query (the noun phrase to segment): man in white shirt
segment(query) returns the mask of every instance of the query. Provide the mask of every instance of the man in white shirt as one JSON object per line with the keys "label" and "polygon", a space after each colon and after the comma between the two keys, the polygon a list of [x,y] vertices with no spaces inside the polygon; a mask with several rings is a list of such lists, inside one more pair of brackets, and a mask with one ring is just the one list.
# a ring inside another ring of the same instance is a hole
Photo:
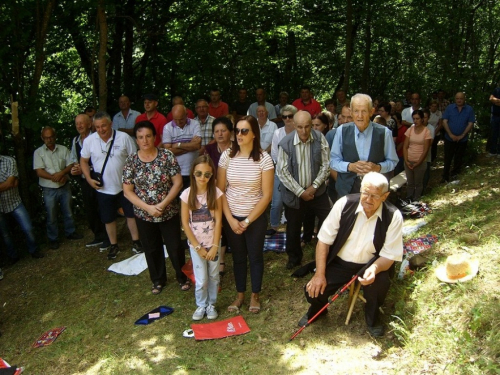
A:
{"label": "man in white shirt", "polygon": [[416,110],[422,109],[420,105],[421,101],[419,93],[414,93],[412,94],[411,95],[411,106],[407,108],[405,108],[402,112],[402,124],[409,128],[413,123],[412,113]]}
{"label": "man in white shirt", "polygon": [[[387,179],[381,173],[371,172],[364,176],[361,186],[361,193],[348,195],[337,201],[320,230],[316,250],[316,273],[305,287],[306,298],[311,305],[308,311],[299,322],[299,326],[303,326],[328,303],[328,298],[345,284],[371,260],[377,255],[375,262],[367,268],[358,280],[363,285],[365,301],[365,319],[368,330],[372,336],[378,337],[383,335],[384,329],[378,318],[380,306],[382,306],[390,286],[390,273],[393,269],[395,261],[401,261],[403,253],[402,230],[403,219],[399,210],[393,205],[385,201],[389,195]],[[326,309],[321,315],[326,314]]]}
{"label": "man in white shirt", "polygon": [[277,127],[276,123],[268,119],[268,112],[265,106],[259,105],[257,108],[257,120],[259,125],[260,131],[260,143],[261,149],[266,151],[270,154],[273,135]]}
{"label": "man in white shirt", "polygon": [[[110,244],[103,244],[100,250],[104,251],[109,247],[108,259],[115,259],[120,251],[117,242],[117,231],[116,226],[117,210],[121,206],[126,217],[128,226],[133,242],[133,252],[138,253],[142,252],[142,246],[140,242],[132,204],[123,196],[122,180],[123,168],[128,156],[136,152],[136,147],[132,138],[124,132],[113,130],[110,116],[106,112],[100,111],[94,115],[94,124],[96,131],[85,140],[81,153],[80,164],[82,171],[88,184],[97,191],[97,198],[101,220],[105,225]],[[91,174],[89,163],[90,158],[92,160],[93,174]],[[108,153],[109,155],[103,172],[103,167]],[[97,174],[101,175],[100,179]]]}

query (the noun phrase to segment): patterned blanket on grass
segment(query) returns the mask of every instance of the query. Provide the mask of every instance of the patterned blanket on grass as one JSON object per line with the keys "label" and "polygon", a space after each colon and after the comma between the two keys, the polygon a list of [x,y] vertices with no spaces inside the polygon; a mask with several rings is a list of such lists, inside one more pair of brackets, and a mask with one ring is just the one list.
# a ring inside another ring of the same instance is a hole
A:
{"label": "patterned blanket on grass", "polygon": [[405,255],[408,254],[412,255],[417,254],[429,249],[434,243],[438,242],[438,237],[435,235],[427,234],[427,235],[415,239],[411,239],[404,243],[403,250]]}
{"label": "patterned blanket on grass", "polygon": [[270,251],[281,253],[284,253],[286,250],[286,233],[284,232],[277,232],[276,234],[269,238],[265,238],[263,252]]}

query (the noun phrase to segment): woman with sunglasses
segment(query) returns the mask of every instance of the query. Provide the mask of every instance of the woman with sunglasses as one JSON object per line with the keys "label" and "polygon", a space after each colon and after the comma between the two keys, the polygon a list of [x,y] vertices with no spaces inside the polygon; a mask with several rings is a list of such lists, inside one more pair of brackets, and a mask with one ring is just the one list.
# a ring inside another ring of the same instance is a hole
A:
{"label": "woman with sunglasses", "polygon": [[224,152],[220,158],[217,176],[217,187],[226,194],[223,198],[223,227],[233,254],[233,267],[237,292],[237,299],[228,307],[228,311],[237,312],[244,303],[247,275],[247,257],[249,261],[252,290],[249,311],[257,314],[261,309],[259,295],[261,290],[264,268],[263,247],[267,223],[265,211],[272,198],[274,171],[274,167],[271,156],[260,148],[260,130],[257,120],[252,116],[244,116],[237,123],[235,129],[236,143],[233,148]]}
{"label": "woman with sunglasses", "polygon": [[412,118],[414,123],[405,133],[405,139],[403,147],[403,151],[405,164],[405,169],[407,180],[407,199],[412,200],[419,200],[423,190],[423,182],[425,173],[427,166],[426,160],[432,141],[432,136],[429,130],[424,124],[424,114],[422,110],[415,110],[412,114]]}
{"label": "woman with sunglasses", "polygon": [[181,243],[179,204],[177,197],[183,185],[179,166],[175,157],[171,151],[163,148],[158,149],[154,145],[156,130],[153,124],[148,121],[141,121],[134,126],[134,133],[139,150],[128,158],[124,167],[123,176],[123,189],[125,197],[133,204],[137,225],[143,246],[146,260],[153,285],[151,291],[155,295],[160,293],[166,284],[167,278],[163,245],[166,244],[168,255],[176,274],[177,281],[183,291],[190,289],[190,282],[184,274],[181,269],[185,262],[185,253]]}

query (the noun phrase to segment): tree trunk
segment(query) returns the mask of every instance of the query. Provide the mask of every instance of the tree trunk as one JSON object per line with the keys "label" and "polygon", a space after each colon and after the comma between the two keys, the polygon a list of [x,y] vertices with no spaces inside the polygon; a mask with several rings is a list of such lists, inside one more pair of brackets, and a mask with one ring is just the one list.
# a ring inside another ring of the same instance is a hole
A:
{"label": "tree trunk", "polygon": [[370,91],[370,65],[371,51],[372,41],[371,24],[372,10],[369,1],[366,8],[367,16],[365,26],[365,41],[364,64],[362,74],[361,87],[363,93],[370,94],[369,89]]}
{"label": "tree trunk", "polygon": [[97,19],[99,27],[99,41],[98,64],[99,90],[99,110],[103,111],[107,111],[107,93],[106,70],[106,65],[107,37],[108,29],[107,25],[105,9],[105,4],[104,0],[99,0],[97,11]]}
{"label": "tree trunk", "polygon": [[351,59],[353,52],[354,39],[353,26],[353,11],[352,0],[347,0],[346,19],[346,55],[344,71],[344,77],[343,90],[348,94],[350,74],[351,63]]}
{"label": "tree trunk", "polygon": [[123,80],[124,94],[130,97],[131,100],[135,102],[140,98],[140,94],[133,91],[134,83],[133,53],[134,47],[134,36],[133,32],[134,30],[133,17],[135,5],[135,0],[129,0],[125,6],[125,15],[127,16],[124,23],[125,33],[125,44],[123,58]]}

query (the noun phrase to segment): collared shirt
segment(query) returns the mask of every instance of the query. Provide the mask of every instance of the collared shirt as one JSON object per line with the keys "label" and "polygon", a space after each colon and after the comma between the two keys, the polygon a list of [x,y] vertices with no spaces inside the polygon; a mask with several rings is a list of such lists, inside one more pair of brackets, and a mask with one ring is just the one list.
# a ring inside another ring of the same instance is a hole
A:
{"label": "collared shirt", "polygon": [[[373,256],[375,249],[373,242],[374,234],[378,218],[381,219],[382,207],[383,202],[369,219],[365,213],[360,202],[356,210],[357,216],[354,226],[350,235],[338,254],[339,258],[345,261],[361,264],[367,263]],[[400,211],[396,211],[388,228],[384,244],[379,254],[382,257],[395,261],[401,261],[403,253],[402,231],[403,219]],[[344,196],[336,202],[333,208],[328,216],[325,220],[318,234],[318,239],[322,242],[328,245],[332,245],[340,229],[340,223],[341,215],[348,198]]]}
{"label": "collared shirt", "polygon": [[[184,127],[180,128],[174,121],[168,123],[164,128],[162,142],[165,144],[189,143],[195,135],[201,137],[200,126],[198,121],[190,119],[188,119]],[[189,176],[190,172],[191,164],[198,155],[198,150],[187,152],[181,155],[176,156],[180,167],[182,176]]]}
{"label": "collared shirt", "polygon": [[111,144],[114,134],[105,143],[100,137],[98,133],[93,133],[85,139],[81,153],[81,157],[91,159],[94,170],[100,173],[102,172],[102,168],[108,152],[110,153],[104,172],[103,179],[104,185],[98,192],[103,194],[116,195],[122,191],[122,183],[123,167],[128,156],[136,152],[136,148],[135,143],[132,137],[125,133],[120,131],[113,131],[116,132],[115,140],[111,149]]}
{"label": "collared shirt", "polygon": [[[54,174],[63,170],[71,163],[70,153],[68,149],[64,146],[56,144],[53,151],[49,149],[44,145],[34,151],[33,169],[43,169],[50,174]],[[44,178],[39,177],[39,185],[43,187],[52,188],[59,188],[64,185]]]}
{"label": "collared shirt", "polygon": [[215,118],[220,117],[227,116],[225,115],[229,114],[229,109],[228,104],[222,101],[220,101],[218,106],[214,107],[210,101],[209,106],[209,114]]}
{"label": "collared shirt", "polygon": [[136,118],[135,123],[137,123],[141,121],[150,121],[154,125],[156,132],[155,142],[154,145],[157,146],[161,143],[162,139],[163,129],[164,127],[167,123],[165,116],[157,111],[156,111],[154,115],[149,119],[148,120],[147,113],[144,113],[140,115]]}
{"label": "collared shirt", "polygon": [[[277,117],[274,106],[270,103],[266,101],[265,106],[268,112],[268,119],[273,119],[277,118]],[[256,118],[257,118],[257,113],[256,115],[257,107],[259,106],[258,102],[253,102],[249,107],[247,113],[247,115],[251,115]]]}
{"label": "collared shirt", "polygon": [[284,126],[283,128],[278,128],[273,134],[271,150],[271,156],[275,164],[276,164],[278,160],[279,144],[279,143],[287,134]]}
{"label": "collared shirt", "polygon": [[[470,105],[466,104],[462,107],[461,111],[458,110],[458,106],[454,103],[448,106],[442,118],[448,122],[448,127],[451,132],[452,133],[457,136],[461,135],[464,132],[468,125],[468,123],[475,123],[475,114],[473,109]],[[464,142],[468,140],[468,134],[463,138],[458,142]],[[447,132],[445,132],[445,137],[448,141],[452,141]]]}
{"label": "collared shirt", "polygon": [[[81,149],[83,149],[83,142],[81,139],[81,135],[77,135],[79,136],[74,137],[72,141],[72,147],[70,153],[70,159],[71,163],[79,163],[79,157],[78,157],[76,144],[78,143]],[[85,138],[88,138],[94,132],[90,131],[89,135]],[[81,178],[85,178],[84,174],[82,172],[81,177]]]}
{"label": "collared shirt", "polygon": [[[190,109],[186,107],[186,113],[188,118],[193,119],[195,118],[194,114]],[[167,115],[166,118],[166,122],[165,124],[170,122],[173,121],[173,115],[171,110]]]}
{"label": "collared shirt", "polygon": [[126,119],[123,115],[121,111],[116,114],[113,118],[112,124],[112,128],[115,130],[124,129],[133,129],[135,125],[136,117],[140,116],[140,112],[130,109],[129,109]]}
{"label": "collared shirt", "polygon": [[309,139],[305,142],[301,141],[295,130],[293,145],[294,144],[296,153],[299,173],[299,181],[296,181],[288,169],[288,156],[284,151],[282,147],[279,147],[278,157],[277,172],[278,177],[283,184],[299,198],[305,190],[314,183],[318,187],[324,184],[329,175],[329,148],[325,138],[321,133],[321,165],[319,170],[317,176],[312,176],[311,165],[311,145],[314,140],[311,132]]}
{"label": "collared shirt", "polygon": [[212,126],[213,122],[215,119],[215,117],[208,115],[204,122],[202,122],[198,115],[195,119],[195,120],[199,122],[202,141],[200,145],[205,146],[210,143],[213,139],[213,131]]}
{"label": "collared shirt", "polygon": [[[413,121],[412,114],[414,110],[413,107],[410,106],[410,107],[403,109],[402,114],[401,112],[402,120],[403,121],[405,121],[411,124],[413,124]],[[419,109],[421,110],[422,108],[420,107]]]}
{"label": "collared shirt", "polygon": [[[344,162],[342,154],[342,150],[343,124],[336,131],[331,150],[330,159],[330,167],[338,172],[344,173],[348,172],[347,170],[349,162]],[[385,173],[393,171],[399,160],[396,152],[391,130],[387,128],[385,132],[384,143],[384,154],[386,159],[382,162],[378,163],[381,167],[380,173]],[[371,121],[368,126],[362,133],[355,125],[355,143],[359,158],[360,161],[368,161],[372,141],[373,129],[373,124]]]}
{"label": "collared shirt", "polygon": [[306,111],[310,113],[312,117],[322,112],[321,106],[315,99],[311,98],[308,104],[305,104],[300,98],[295,100],[292,104],[294,106],[299,110],[301,110]]}
{"label": "collared shirt", "polygon": [[274,133],[277,128],[277,125],[273,122],[269,120],[267,120],[263,127],[262,126],[261,128],[259,123],[260,133],[260,145],[263,150],[267,150],[267,148],[271,145],[273,136]]}
{"label": "collared shirt", "polygon": [[[14,211],[22,202],[19,193],[18,187],[14,187],[7,190],[0,192],[0,213],[8,213]],[[0,155],[0,183],[5,182],[9,177],[13,176],[18,178],[18,174],[17,165],[15,159],[11,157]]]}

